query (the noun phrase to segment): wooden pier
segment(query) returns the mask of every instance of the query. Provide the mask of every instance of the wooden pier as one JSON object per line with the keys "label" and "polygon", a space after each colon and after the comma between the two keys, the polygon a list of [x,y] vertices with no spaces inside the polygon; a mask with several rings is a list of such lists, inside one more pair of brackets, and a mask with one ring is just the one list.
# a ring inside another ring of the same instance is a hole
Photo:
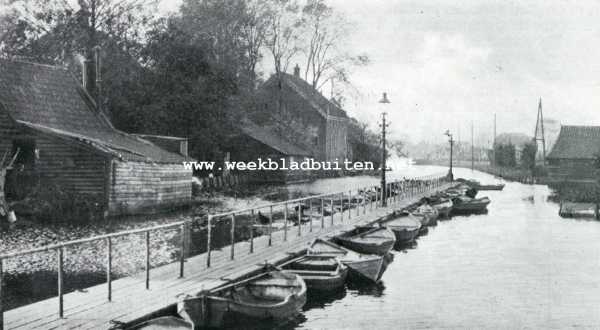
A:
{"label": "wooden pier", "polygon": [[[0,329],[106,329],[124,324],[130,324],[176,304],[179,295],[194,294],[204,289],[210,289],[256,270],[265,262],[277,263],[289,258],[289,254],[303,249],[313,238],[333,236],[342,231],[351,229],[356,225],[370,223],[388,215],[395,210],[414,203],[424,196],[448,188],[451,184],[438,176],[418,180],[416,185],[403,182],[390,182],[389,191],[398,193],[367,199],[352,199],[349,191],[347,200],[342,193],[314,196],[249,209],[208,216],[208,247],[210,247],[210,221],[227,218],[232,222],[231,236],[233,243],[219,250],[208,249],[206,253],[186,258],[184,239],[180,258],[177,262],[150,269],[149,233],[164,228],[180,228],[184,233],[187,226],[184,222],[97,237],[33,250],[0,255],[0,285],[2,277],[2,260],[40,251],[56,251],[58,263],[58,296],[14,309],[2,312],[2,293],[0,289]],[[107,241],[107,283],[62,295],[62,276],[63,248],[67,246],[101,239]],[[137,275],[116,280],[111,280],[111,238],[133,233],[146,233],[146,270]],[[243,241],[234,241],[235,215],[246,212],[253,214],[257,209],[271,209],[285,205],[285,225],[284,229]],[[311,214],[308,222],[298,226],[288,226],[287,211],[289,205],[315,202],[320,206],[320,216]],[[345,211],[324,216],[325,202],[340,201],[340,209]],[[381,207],[381,198],[387,198],[388,207]],[[355,190],[358,195],[373,186]]]}

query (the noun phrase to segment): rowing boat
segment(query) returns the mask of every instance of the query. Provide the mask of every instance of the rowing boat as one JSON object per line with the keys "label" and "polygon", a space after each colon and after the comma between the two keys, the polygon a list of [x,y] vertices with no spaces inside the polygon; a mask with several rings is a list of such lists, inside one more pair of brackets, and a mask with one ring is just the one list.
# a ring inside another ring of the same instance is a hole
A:
{"label": "rowing boat", "polygon": [[412,215],[408,213],[404,213],[399,217],[389,220],[379,222],[380,226],[386,227],[394,232],[398,244],[404,244],[412,242],[417,237],[422,226],[420,221]]}
{"label": "rowing boat", "polygon": [[357,227],[334,238],[334,242],[345,247],[360,253],[368,254],[385,255],[393,248],[396,240],[394,233],[386,228],[382,227],[360,226],[362,227]]}
{"label": "rowing boat", "polygon": [[341,262],[349,268],[350,272],[350,277],[356,279],[365,279],[376,283],[381,277],[387,266],[386,262],[391,262],[391,259],[378,255],[359,253],[343,247],[334,243],[321,239],[315,239],[309,247],[307,253],[311,255],[328,255],[337,256]]}
{"label": "rowing boat", "polygon": [[427,226],[433,226],[437,224],[437,220],[439,215],[439,213],[436,209],[431,206],[427,204],[423,204],[418,207],[412,212],[411,213],[415,216],[421,216],[426,218],[425,222],[427,223],[423,224],[422,222],[422,225]]}
{"label": "rowing boat", "polygon": [[478,198],[476,199],[463,196],[464,197],[458,197],[453,199],[453,213],[458,214],[462,214],[481,213],[487,211],[487,205],[491,202],[488,197]]}
{"label": "rowing boat", "polygon": [[303,279],[298,275],[277,270],[272,266],[267,266],[264,271],[257,275],[216,288],[207,292],[201,292],[194,296],[187,296],[178,303],[178,312],[181,317],[192,324],[194,328],[205,327],[222,327],[226,319],[239,317],[260,320],[284,320],[299,314],[306,301],[306,285]]}
{"label": "rowing boat", "polygon": [[175,330],[189,330],[193,329],[192,324],[185,320],[181,318],[173,316],[162,316],[134,325],[125,329],[130,330],[160,330],[164,329]]}
{"label": "rowing boat", "polygon": [[309,290],[328,291],[338,290],[344,287],[345,282],[348,272],[348,267],[343,264],[336,256],[318,255],[312,255],[308,254],[288,261],[278,266],[286,273],[296,274],[301,276]]}

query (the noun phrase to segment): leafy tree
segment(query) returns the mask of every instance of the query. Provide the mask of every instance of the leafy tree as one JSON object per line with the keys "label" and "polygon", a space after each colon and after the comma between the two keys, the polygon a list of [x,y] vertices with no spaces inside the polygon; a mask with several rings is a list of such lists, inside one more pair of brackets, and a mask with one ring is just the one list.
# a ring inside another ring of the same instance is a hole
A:
{"label": "leafy tree", "polygon": [[535,170],[536,164],[537,145],[533,142],[531,142],[524,145],[521,155],[521,166],[525,169],[533,172]]}

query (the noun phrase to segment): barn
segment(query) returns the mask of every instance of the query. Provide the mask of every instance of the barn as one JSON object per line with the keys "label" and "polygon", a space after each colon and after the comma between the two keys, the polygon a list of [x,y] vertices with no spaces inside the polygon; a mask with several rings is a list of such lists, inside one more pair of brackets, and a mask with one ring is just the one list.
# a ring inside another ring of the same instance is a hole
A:
{"label": "barn", "polygon": [[600,155],[600,126],[570,126],[562,125],[558,137],[552,149],[546,158],[548,170],[551,180],[556,181],[596,182],[597,178],[597,160]]}
{"label": "barn", "polygon": [[[137,213],[157,210],[165,206],[178,205],[190,202],[192,190],[192,171],[183,167],[181,163],[187,159],[187,140],[160,136],[143,138],[117,130],[99,109],[90,94],[66,68],[11,60],[0,60],[0,156],[19,152],[15,168],[7,174],[6,190],[14,193],[22,187],[49,182],[57,183],[61,188],[100,202],[106,216]],[[172,146],[170,151],[158,146],[162,143],[165,147]]]}

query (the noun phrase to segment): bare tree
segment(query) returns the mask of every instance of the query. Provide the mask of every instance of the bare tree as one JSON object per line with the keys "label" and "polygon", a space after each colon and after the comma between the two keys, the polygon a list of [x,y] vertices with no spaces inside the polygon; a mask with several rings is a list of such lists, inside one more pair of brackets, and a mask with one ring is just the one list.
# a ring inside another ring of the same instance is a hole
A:
{"label": "bare tree", "polygon": [[295,0],[271,0],[268,17],[268,25],[265,45],[273,59],[274,70],[279,78],[282,72],[286,72],[291,59],[297,54],[300,49],[299,44],[300,37],[299,7]]}
{"label": "bare tree", "polygon": [[302,11],[303,15],[302,22],[307,38],[304,52],[306,56],[306,63],[304,75],[306,81],[309,81],[315,89],[320,89],[327,83],[334,79],[343,83],[349,83],[349,67],[368,64],[369,60],[366,55],[360,55],[354,56],[341,49],[346,37],[349,33],[349,25],[345,18],[337,13],[322,0],[308,0]]}

